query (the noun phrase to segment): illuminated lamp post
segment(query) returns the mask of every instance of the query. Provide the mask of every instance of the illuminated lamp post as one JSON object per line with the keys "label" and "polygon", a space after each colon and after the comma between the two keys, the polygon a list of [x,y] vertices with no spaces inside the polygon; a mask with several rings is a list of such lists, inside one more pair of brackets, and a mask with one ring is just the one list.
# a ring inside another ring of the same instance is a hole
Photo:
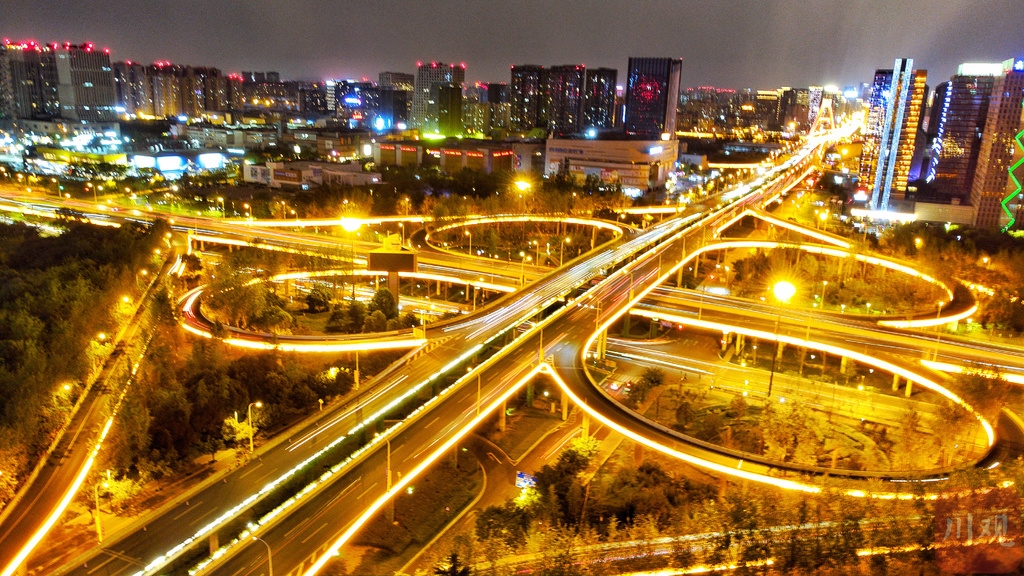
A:
{"label": "illuminated lamp post", "polygon": [[560,243],[560,253],[559,266],[561,267],[563,263],[564,252],[564,248],[566,244],[571,244],[571,237],[566,237],[562,243]]}
{"label": "illuminated lamp post", "polygon": [[342,228],[349,236],[350,244],[350,260],[352,279],[352,299],[355,300],[355,276],[354,272],[355,266],[355,261],[354,238],[352,234],[358,231],[363,223],[355,219],[345,217],[340,220]]}
{"label": "illuminated lamp post", "polygon": [[795,294],[796,290],[795,286],[791,282],[785,281],[779,281],[773,287],[773,293],[780,306],[779,305],[775,329],[776,349],[773,357],[767,393],[767,397],[771,398],[774,376],[778,357],[781,349],[780,345],[779,332],[781,317],[781,304],[787,304]]}
{"label": "illuminated lamp post", "polygon": [[521,266],[520,285],[521,287],[525,285],[525,262],[533,259],[521,250],[518,255],[521,257]]}
{"label": "illuminated lamp post", "polygon": [[[94,484],[95,514],[98,543],[102,543],[103,539],[98,493],[99,483]],[[105,488],[109,488],[109,483],[105,481],[101,484]]]}
{"label": "illuminated lamp post", "polygon": [[252,408],[254,405],[258,408],[262,408],[263,406],[262,402],[258,401],[257,402],[249,403],[247,407],[247,421],[250,427],[250,453],[252,454],[254,451],[254,435],[256,430],[254,425],[252,421]]}
{"label": "illuminated lamp post", "polygon": [[[939,346],[941,342],[941,336],[942,324],[937,324],[936,346],[933,355],[933,361],[937,360],[937,355]],[[941,301],[937,301],[937,311],[936,320],[940,320],[942,307],[944,306],[945,302]]]}
{"label": "illuminated lamp post", "polygon": [[268,576],[273,576],[272,561],[272,553],[270,545],[265,541],[259,537],[253,536],[251,540],[262,542],[266,546],[268,554]]}
{"label": "illuminated lamp post", "polygon": [[468,237],[469,241],[469,248],[468,250],[470,255],[472,256],[473,252],[472,247],[472,233],[467,229],[465,230],[464,231],[464,235]]}

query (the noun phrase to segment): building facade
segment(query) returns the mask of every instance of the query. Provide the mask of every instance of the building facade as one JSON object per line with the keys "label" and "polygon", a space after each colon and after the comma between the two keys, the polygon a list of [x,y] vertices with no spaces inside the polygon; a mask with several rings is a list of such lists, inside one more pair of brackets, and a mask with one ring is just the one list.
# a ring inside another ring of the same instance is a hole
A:
{"label": "building facade", "polygon": [[465,80],[465,65],[461,64],[433,62],[426,63],[420,62],[417,66],[417,73],[412,100],[411,115],[409,123],[411,127],[430,130],[435,127],[428,126],[429,114],[429,108],[431,100],[431,87],[435,84],[463,84]]}
{"label": "building facade", "polygon": [[581,131],[582,121],[583,101],[586,73],[585,67],[580,65],[553,66],[548,70],[547,79],[548,113],[548,129],[552,134],[561,136],[575,134]]}
{"label": "building facade", "polygon": [[510,90],[510,122],[512,130],[523,132],[539,127],[546,127],[547,123],[547,72],[543,66],[529,65],[515,65],[511,67]]}
{"label": "building facade", "polygon": [[678,106],[681,60],[669,58],[640,58],[630,57],[626,92],[626,106],[624,126],[626,136],[651,139],[660,138],[662,134],[675,132],[677,110]]}
{"label": "building facade", "polygon": [[1003,64],[1002,74],[994,79],[984,130],[981,138],[976,171],[971,191],[971,203],[975,209],[975,227],[992,228],[1009,224],[1011,213],[1010,202],[1017,203],[1013,197],[1016,187],[1009,175],[1009,171],[1014,162],[1015,138],[1022,130],[1024,123],[1022,104],[1024,100],[1024,58],[1007,60]]}
{"label": "building facade", "polygon": [[599,68],[586,70],[586,81],[583,102],[582,125],[583,131],[591,128],[608,130],[615,127],[615,98],[617,78],[617,70],[606,68]]}
{"label": "building facade", "polygon": [[964,74],[966,70],[962,64],[958,74],[938,87],[932,105],[933,113],[929,124],[935,123],[930,161],[926,179],[944,196],[969,197],[976,171],[981,140],[986,120],[995,77],[991,75]]}
{"label": "building facade", "polygon": [[926,71],[913,69],[913,59],[897,59],[892,70],[877,70],[872,87],[868,120],[861,159],[860,173],[863,181],[871,187],[869,203],[871,210],[889,210],[893,204],[902,201],[905,195],[916,143],[926,89]]}

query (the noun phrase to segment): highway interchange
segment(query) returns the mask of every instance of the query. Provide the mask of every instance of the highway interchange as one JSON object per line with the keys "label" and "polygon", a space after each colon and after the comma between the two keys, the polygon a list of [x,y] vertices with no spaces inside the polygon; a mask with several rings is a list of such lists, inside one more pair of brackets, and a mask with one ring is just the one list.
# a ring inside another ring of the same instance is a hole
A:
{"label": "highway interchange", "polygon": [[[597,333],[636,306],[635,312],[693,309],[696,295],[655,289],[685,263],[682,255],[708,240],[707,230],[715,230],[748,208],[757,208],[802,178],[824,139],[807,146],[802,157],[738,200],[708,214],[682,214],[641,231],[628,230],[622,236],[539,279],[522,292],[497,299],[485,309],[439,328],[427,328],[428,338],[436,340],[428,354],[412,352],[364,386],[353,399],[307,419],[261,448],[258,459],[210,480],[183,500],[153,511],[95,551],[66,565],[67,573],[98,575],[160,573],[175,565],[174,547],[187,542],[180,555],[192,562],[195,551],[210,552],[209,536],[223,526],[248,517],[251,527],[242,532],[236,545],[230,545],[231,534],[220,535],[216,544],[226,545],[202,572],[224,574],[256,574],[262,572],[267,551],[250,537],[256,535],[274,549],[274,569],[279,573],[313,574],[348,542],[364,521],[392,495],[415,482],[416,476],[444,454],[537,373],[546,373],[563,387],[563,394],[592,417],[653,448],[712,471],[800,490],[817,491],[805,475],[816,471],[780,468],[699,443],[637,417],[594,386],[583,362]],[[271,518],[253,518],[254,490],[287,481],[289,473],[322,452],[327,445],[356,437],[401,398],[412,398],[449,370],[466,375],[403,421],[391,426],[333,473]],[[909,352],[932,350],[937,344],[928,338],[881,328],[858,319],[785,311],[783,333],[811,334],[836,346],[855,345],[865,354],[870,347],[890,355],[895,340]],[[776,311],[750,303],[701,297],[704,320],[726,322],[738,315],[754,318],[745,323],[768,330]],[[537,320],[530,329],[481,363],[473,358],[528,320]],[[272,235],[260,231],[260,237],[293,246],[307,242],[309,235],[277,231]],[[943,358],[958,359],[971,352],[963,344],[947,341],[938,346]],[[238,223],[204,223],[205,234],[219,234]],[[993,348],[974,345],[978,356],[992,360]],[[438,257],[445,266],[461,265],[465,258]],[[1015,363],[1013,352],[999,350],[1008,366]],[[577,290],[601,279],[582,297]],[[473,272],[495,271],[493,262]],[[518,275],[519,263],[505,275]]]}

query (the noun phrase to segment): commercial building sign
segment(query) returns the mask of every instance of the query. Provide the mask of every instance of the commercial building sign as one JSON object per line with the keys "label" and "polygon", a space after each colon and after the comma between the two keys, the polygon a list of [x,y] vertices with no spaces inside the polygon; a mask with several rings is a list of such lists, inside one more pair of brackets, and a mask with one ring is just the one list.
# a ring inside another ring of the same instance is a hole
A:
{"label": "commercial building sign", "polygon": [[301,173],[296,171],[277,169],[273,170],[273,179],[276,181],[293,183],[297,184],[302,182]]}

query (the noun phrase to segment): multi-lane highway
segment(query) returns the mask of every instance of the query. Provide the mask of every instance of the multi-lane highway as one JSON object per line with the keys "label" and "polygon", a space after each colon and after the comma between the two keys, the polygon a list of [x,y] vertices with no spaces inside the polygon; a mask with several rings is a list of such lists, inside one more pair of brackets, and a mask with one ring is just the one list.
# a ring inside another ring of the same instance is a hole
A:
{"label": "multi-lane highway", "polygon": [[[353,401],[317,418],[263,450],[261,460],[233,471],[190,496],[189,502],[180,502],[151,514],[88,558],[77,559],[71,567],[76,573],[103,574],[134,573],[141,564],[154,572],[166,563],[160,558],[180,543],[195,538],[202,545],[221,517],[233,518],[250,506],[253,490],[285,477],[285,473],[312,456],[328,443],[359,433],[360,425],[396,402],[398,397],[410,395],[464,358],[472,356],[497,335],[515,327],[623,262],[631,261],[636,254],[670,239],[664,246],[646,258],[644,265],[633,267],[631,276],[610,277],[593,292],[602,303],[603,312],[576,306],[547,327],[546,351],[560,345],[558,359],[565,354],[580,359],[579,347],[600,320],[625,309],[634,290],[650,288],[660,277],[664,263],[668,268],[680,252],[684,227],[711,226],[803,177],[808,160],[818,149],[810,145],[801,158],[746,188],[756,193],[721,210],[698,223],[695,217],[676,218],[624,238],[549,275],[521,295],[499,301],[491,310],[443,328],[443,342],[429,354],[422,354],[390,369]],[[391,460],[394,473],[403,472],[398,456],[408,463],[406,473],[418,468],[427,456],[418,447],[444,446],[455,430],[464,430],[476,417],[476,392],[464,389],[442,396],[431,409],[401,428],[391,441],[394,453]],[[358,492],[357,487],[374,469],[380,471],[380,457],[388,458],[382,444],[377,442],[336,475],[324,490],[300,501],[299,507],[308,513],[281,513],[279,522],[259,534],[278,550],[290,536],[273,531],[296,518],[315,516],[305,506],[326,506],[320,495],[340,488],[334,497],[349,504],[347,516],[336,517],[331,526],[353,526],[364,507],[345,498],[370,501],[383,492],[383,486],[370,485]],[[485,400],[510,393],[509,385],[533,363],[543,336],[535,330],[508,347],[481,372],[481,394]],[[340,542],[325,530],[300,541],[287,540],[296,562],[313,554],[327,541],[336,549]],[[229,562],[245,562],[255,548],[248,547],[227,556]],[[418,448],[411,456],[400,451],[406,446]],[[687,232],[693,246],[694,232]],[[463,404],[471,396],[469,407]]]}

